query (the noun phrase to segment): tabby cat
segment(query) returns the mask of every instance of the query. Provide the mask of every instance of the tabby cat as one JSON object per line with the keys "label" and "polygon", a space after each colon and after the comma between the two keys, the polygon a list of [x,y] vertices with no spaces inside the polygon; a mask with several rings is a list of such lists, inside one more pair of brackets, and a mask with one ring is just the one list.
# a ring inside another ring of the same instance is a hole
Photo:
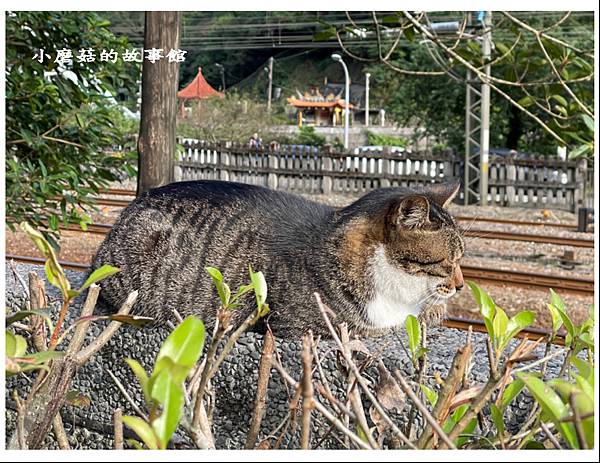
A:
{"label": "tabby cat", "polygon": [[[337,209],[291,194],[251,185],[217,181],[189,181],[170,184],[144,193],[124,210],[94,258],[93,269],[108,263],[122,270],[102,282],[101,296],[112,310],[118,309],[130,291],[140,290],[134,311],[161,321],[171,318],[174,308],[182,314],[196,313],[210,324],[214,319],[219,299],[204,267],[211,266],[222,270],[225,279],[233,289],[248,282],[248,266],[264,272],[267,282],[270,313],[256,329],[265,330],[266,322],[277,336],[296,337],[307,330],[326,335],[327,331],[312,294],[317,291],[335,314],[335,323],[346,322],[354,334],[379,335],[402,324],[408,314],[429,318],[439,318],[444,311],[445,301],[464,286],[459,263],[465,249],[461,232],[445,209],[458,192],[459,184],[436,184],[416,190],[401,188],[385,188],[372,191],[343,209]],[[250,296],[245,306],[235,310],[234,323],[240,323],[255,309]]]}

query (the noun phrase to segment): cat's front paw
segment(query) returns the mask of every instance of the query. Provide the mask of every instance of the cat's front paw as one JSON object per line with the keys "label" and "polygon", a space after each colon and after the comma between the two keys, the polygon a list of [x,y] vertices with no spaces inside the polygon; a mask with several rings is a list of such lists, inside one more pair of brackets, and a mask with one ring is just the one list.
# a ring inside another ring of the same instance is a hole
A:
{"label": "cat's front paw", "polygon": [[447,306],[446,302],[442,301],[431,305],[422,310],[419,315],[419,321],[426,323],[429,326],[437,326],[441,325],[447,314]]}

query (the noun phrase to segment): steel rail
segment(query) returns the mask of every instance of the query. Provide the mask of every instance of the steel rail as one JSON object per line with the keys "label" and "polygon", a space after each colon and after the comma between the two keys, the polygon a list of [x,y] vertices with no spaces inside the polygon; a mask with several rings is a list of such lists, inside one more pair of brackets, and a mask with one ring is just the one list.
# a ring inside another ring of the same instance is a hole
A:
{"label": "steel rail", "polygon": [[503,240],[531,242],[547,244],[552,244],[588,248],[594,248],[594,240],[590,239],[563,237],[548,235],[529,234],[523,233],[509,232],[494,230],[468,229],[464,234],[465,236],[479,238]]}
{"label": "steel rail", "polygon": [[594,280],[590,279],[552,275],[497,269],[493,269],[467,265],[461,265],[462,272],[465,278],[494,284],[505,284],[511,286],[516,286],[534,289],[551,289],[588,296],[594,296]]}
{"label": "steel rail", "polygon": [[575,224],[552,223],[531,221],[521,221],[514,219],[507,219],[488,217],[474,217],[457,215],[453,215],[454,219],[459,221],[480,222],[514,225],[525,226],[543,226],[559,228],[564,228],[568,229],[577,230],[577,225]]}

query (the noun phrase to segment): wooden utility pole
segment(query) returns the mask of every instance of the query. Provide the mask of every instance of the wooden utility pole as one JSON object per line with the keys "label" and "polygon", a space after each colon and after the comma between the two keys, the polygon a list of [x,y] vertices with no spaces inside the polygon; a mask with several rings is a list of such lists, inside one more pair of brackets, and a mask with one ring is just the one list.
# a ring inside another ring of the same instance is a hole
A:
{"label": "wooden utility pole", "polygon": [[[138,145],[138,195],[153,188],[169,183],[173,181],[173,165],[175,156],[176,134],[177,90],[178,86],[179,66],[178,60],[167,59],[169,51],[179,49],[181,16],[180,12],[169,11],[167,12],[145,12],[144,60],[142,67],[142,97],[140,131]],[[160,50],[160,58],[153,62],[148,59],[149,50]]]}

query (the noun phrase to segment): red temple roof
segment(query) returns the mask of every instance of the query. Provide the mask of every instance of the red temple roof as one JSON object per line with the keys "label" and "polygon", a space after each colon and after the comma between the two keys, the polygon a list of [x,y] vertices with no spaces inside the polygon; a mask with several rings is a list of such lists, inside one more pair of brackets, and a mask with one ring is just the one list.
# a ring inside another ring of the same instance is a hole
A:
{"label": "red temple roof", "polygon": [[207,83],[201,72],[201,68],[199,66],[197,75],[191,83],[177,93],[177,97],[184,99],[206,99],[215,96],[224,97],[223,93],[217,91]]}
{"label": "red temple roof", "polygon": [[[299,108],[332,108],[337,106],[343,108],[341,109],[345,108],[345,101],[342,99],[327,101],[313,101],[301,100],[294,97],[291,97],[286,100],[293,106]],[[355,105],[349,104],[349,109],[353,109]]]}

